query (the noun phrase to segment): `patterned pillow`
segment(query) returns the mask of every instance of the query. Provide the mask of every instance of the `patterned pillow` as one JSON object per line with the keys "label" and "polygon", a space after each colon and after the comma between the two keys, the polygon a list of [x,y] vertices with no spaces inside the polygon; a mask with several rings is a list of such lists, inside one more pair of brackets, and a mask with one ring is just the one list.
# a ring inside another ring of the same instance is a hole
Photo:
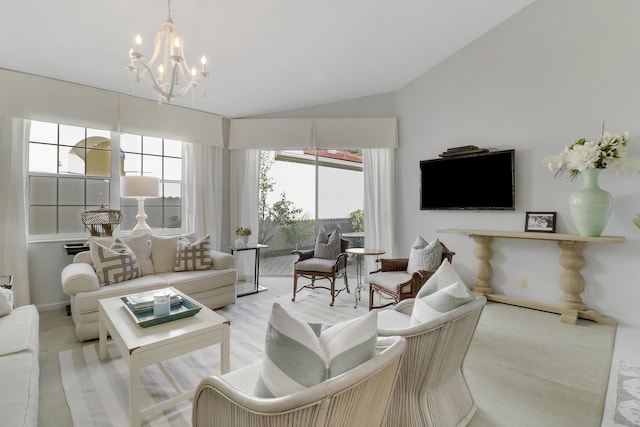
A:
{"label": "patterned pillow", "polygon": [[151,235],[151,260],[153,264],[154,273],[156,274],[170,272],[174,271],[174,269],[176,262],[177,244],[178,238],[183,237],[192,242],[196,240],[196,233],[189,233],[178,236],[165,236]]}
{"label": "patterned pillow", "polygon": [[474,296],[462,282],[457,282],[422,298],[416,298],[410,320],[410,326],[414,326],[428,321],[467,303],[474,300]]}
{"label": "patterned pillow", "polygon": [[411,249],[408,262],[407,272],[411,274],[419,270],[436,270],[440,264],[442,256],[442,248],[438,239],[438,237],[430,243],[426,242],[421,236],[418,236]]}
{"label": "patterned pillow", "polygon": [[109,248],[96,242],[90,242],[91,258],[101,285],[110,285],[142,276],[136,256],[133,252],[120,238],[116,238]]}
{"label": "patterned pillow", "polygon": [[449,261],[445,259],[433,275],[429,278],[416,295],[416,298],[420,298],[433,293],[448,286],[457,282],[464,283]]}
{"label": "patterned pillow", "polygon": [[185,237],[179,237],[177,242],[176,261],[174,271],[206,270],[213,268],[213,260],[211,256],[211,244],[209,235],[207,235],[193,243]]}
{"label": "patterned pillow", "polygon": [[340,374],[357,366],[375,355],[377,332],[377,311],[372,311],[362,317],[328,327],[319,328],[317,324],[311,325],[288,314],[278,303],[274,303],[265,338],[265,350],[262,360],[261,373],[254,390],[255,395],[261,397],[279,397],[291,394],[320,383],[327,379]]}
{"label": "patterned pillow", "polygon": [[[134,234],[132,235],[119,237],[134,253],[136,257],[142,273],[142,275],[154,275],[154,268],[151,259],[151,243],[149,234]],[[90,240],[100,244],[103,246],[109,247],[115,239],[115,237],[90,237]]]}
{"label": "patterned pillow", "polygon": [[335,260],[341,251],[341,240],[339,230],[335,229],[328,237],[324,228],[321,228],[318,234],[314,250],[314,257],[325,259],[333,259]]}

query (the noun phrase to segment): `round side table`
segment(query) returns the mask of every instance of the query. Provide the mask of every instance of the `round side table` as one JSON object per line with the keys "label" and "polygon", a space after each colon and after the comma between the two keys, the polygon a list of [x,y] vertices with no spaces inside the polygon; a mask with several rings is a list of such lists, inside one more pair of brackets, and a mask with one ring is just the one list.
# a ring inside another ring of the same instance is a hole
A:
{"label": "round side table", "polygon": [[365,286],[362,282],[362,267],[365,256],[376,256],[376,263],[380,262],[379,261],[378,257],[386,252],[380,249],[364,248],[347,248],[346,252],[356,257],[357,277],[357,282],[355,292],[354,291],[355,303],[354,308],[357,308],[358,301],[361,299],[361,290],[365,288]]}

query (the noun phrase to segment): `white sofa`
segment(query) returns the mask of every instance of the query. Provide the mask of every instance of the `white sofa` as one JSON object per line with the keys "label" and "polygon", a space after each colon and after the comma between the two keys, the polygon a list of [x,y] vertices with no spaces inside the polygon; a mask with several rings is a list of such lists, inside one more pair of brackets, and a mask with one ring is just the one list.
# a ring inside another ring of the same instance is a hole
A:
{"label": "white sofa", "polygon": [[39,388],[39,314],[34,305],[26,305],[15,309],[10,313],[0,317],[0,377],[2,381],[0,388],[0,424],[7,426],[38,426]]}
{"label": "white sofa", "polygon": [[[82,252],[75,255],[73,263],[66,266],[61,273],[62,288],[70,298],[71,313],[75,326],[76,335],[79,341],[84,341],[98,338],[98,299],[122,296],[171,286],[192,297],[200,303],[212,309],[219,308],[236,302],[236,293],[237,271],[235,267],[235,257],[229,254],[212,250],[213,269],[174,272],[178,236],[135,235],[120,238],[134,251],[143,276],[108,285],[101,285],[89,251]],[[92,242],[109,245],[114,238],[92,238]],[[184,236],[194,241],[194,234]]]}

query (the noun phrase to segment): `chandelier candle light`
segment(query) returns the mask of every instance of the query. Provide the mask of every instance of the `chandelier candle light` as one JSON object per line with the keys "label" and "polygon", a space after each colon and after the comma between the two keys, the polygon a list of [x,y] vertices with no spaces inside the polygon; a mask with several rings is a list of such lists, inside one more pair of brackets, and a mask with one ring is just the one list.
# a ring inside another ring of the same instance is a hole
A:
{"label": "chandelier candle light", "polygon": [[604,123],[603,130],[599,139],[595,141],[587,141],[584,137],[569,145],[559,155],[546,157],[544,161],[550,170],[557,175],[567,171],[570,179],[575,180],[579,175],[583,175],[584,179],[582,189],[571,194],[569,201],[569,205],[574,223],[581,236],[600,236],[608,221],[611,212],[613,199],[611,194],[599,187],[598,178],[602,169],[613,168],[617,173],[630,171],[637,173],[640,169],[640,162],[638,158],[627,156],[627,143],[629,139],[628,131],[619,135],[604,131]]}
{"label": "chandelier candle light", "polygon": [[[193,102],[195,102],[195,91],[199,81],[209,76],[206,67],[206,56],[201,57],[202,70],[198,71],[193,66],[190,70],[184,55],[184,42],[177,32],[176,26],[171,17],[171,7],[170,0],[168,0],[168,19],[163,25],[161,31],[156,34],[153,55],[148,62],[144,62],[145,56],[141,51],[142,39],[139,33],[135,38],[136,47],[130,49],[129,54],[130,61],[128,68],[136,77],[136,82],[139,82],[141,77],[147,81],[159,96],[159,102],[165,100],[168,104],[173,99],[186,93],[189,89],[193,88]],[[154,75],[153,69],[157,67],[158,75]],[[203,97],[207,96],[203,90]]]}
{"label": "chandelier candle light", "polygon": [[133,230],[133,234],[142,234],[151,232],[151,228],[146,222],[147,216],[144,209],[145,198],[152,198],[160,196],[160,178],[149,176],[123,176],[121,179],[121,197],[126,198],[137,198],[138,202],[138,213],[136,217],[137,223]]}

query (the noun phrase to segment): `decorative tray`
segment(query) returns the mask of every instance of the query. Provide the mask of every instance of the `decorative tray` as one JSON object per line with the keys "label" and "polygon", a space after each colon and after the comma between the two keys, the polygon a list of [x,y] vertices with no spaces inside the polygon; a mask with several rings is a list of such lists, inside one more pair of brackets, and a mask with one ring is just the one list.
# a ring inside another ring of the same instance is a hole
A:
{"label": "decorative tray", "polygon": [[[193,316],[201,310],[202,306],[190,298],[183,295],[178,295],[178,298],[174,300],[173,295],[172,296],[169,315],[154,316],[153,305],[146,309],[140,309],[135,307],[128,296],[120,298],[127,310],[138,325],[142,327],[147,327],[165,323],[175,320]],[[157,290],[147,293],[152,296],[159,293]]]}

